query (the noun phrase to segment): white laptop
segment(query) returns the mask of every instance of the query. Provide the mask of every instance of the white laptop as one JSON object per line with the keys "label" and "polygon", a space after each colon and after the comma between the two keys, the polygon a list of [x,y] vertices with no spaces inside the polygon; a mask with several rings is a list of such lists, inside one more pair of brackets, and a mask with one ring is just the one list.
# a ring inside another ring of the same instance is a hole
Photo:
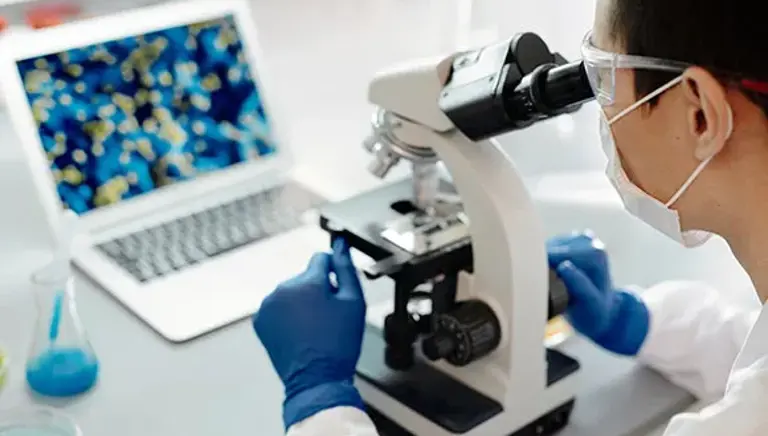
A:
{"label": "white laptop", "polygon": [[185,341],[254,313],[265,296],[281,281],[302,270],[312,252],[329,246],[329,237],[320,231],[310,212],[324,200],[294,178],[273,95],[265,80],[253,17],[245,1],[219,0],[186,1],[70,24],[3,41],[0,50],[0,80],[23,151],[34,172],[49,216],[58,216],[63,205],[77,212],[89,236],[89,245],[75,254],[75,264],[164,337],[175,342]]}

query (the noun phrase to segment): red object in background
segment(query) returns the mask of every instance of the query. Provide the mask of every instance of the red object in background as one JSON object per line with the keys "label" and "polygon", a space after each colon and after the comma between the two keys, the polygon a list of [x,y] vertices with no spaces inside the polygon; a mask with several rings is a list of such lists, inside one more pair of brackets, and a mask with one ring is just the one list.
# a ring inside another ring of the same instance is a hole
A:
{"label": "red object in background", "polygon": [[34,29],[40,29],[54,26],[62,24],[64,21],[61,15],[55,14],[44,14],[28,14],[26,18],[28,25]]}
{"label": "red object in background", "polygon": [[4,31],[8,26],[8,21],[4,17],[0,16],[0,32]]}
{"label": "red object in background", "polygon": [[56,3],[38,6],[30,9],[27,14],[42,13],[47,13],[60,15],[65,16],[72,16],[77,15],[81,13],[81,7],[75,3],[67,2],[60,3]]}
{"label": "red object in background", "polygon": [[40,6],[29,9],[26,14],[26,20],[29,26],[36,29],[55,26],[61,24],[70,18],[81,14],[81,7],[75,3],[64,2],[45,5]]}

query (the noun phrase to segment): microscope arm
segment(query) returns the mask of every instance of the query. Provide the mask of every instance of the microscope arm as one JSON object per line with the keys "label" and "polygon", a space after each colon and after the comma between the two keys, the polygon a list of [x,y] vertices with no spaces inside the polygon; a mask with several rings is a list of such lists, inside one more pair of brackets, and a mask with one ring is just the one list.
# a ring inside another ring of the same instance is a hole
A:
{"label": "microscope arm", "polygon": [[[472,242],[473,274],[460,274],[457,300],[480,299],[492,309],[499,321],[499,348],[491,356],[477,355],[470,371],[463,367],[438,362],[442,369],[504,404],[511,400],[507,393],[515,391],[516,398],[526,398],[520,393],[531,391],[522,385],[545,385],[546,371],[540,370],[545,361],[541,332],[530,326],[545,325],[549,315],[549,277],[543,231],[525,186],[511,158],[492,138],[577,109],[594,96],[581,62],[569,63],[557,54],[552,54],[542,40],[533,34],[521,34],[509,40],[479,49],[442,58],[428,59],[395,67],[376,76],[369,86],[369,100],[388,114],[385,134],[378,133],[376,158],[397,162],[390,154],[401,153],[404,143],[412,150],[432,150],[449,171],[470,221],[469,230]],[[529,358],[534,353],[540,353],[541,359]],[[478,370],[478,366],[487,366],[487,370]]]}

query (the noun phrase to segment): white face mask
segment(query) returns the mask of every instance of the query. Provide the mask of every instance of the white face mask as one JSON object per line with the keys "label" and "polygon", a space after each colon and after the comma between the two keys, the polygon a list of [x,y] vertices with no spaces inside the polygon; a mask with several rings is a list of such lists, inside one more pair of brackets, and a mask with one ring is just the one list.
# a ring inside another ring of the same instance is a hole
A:
{"label": "white face mask", "polygon": [[[691,185],[712,159],[714,155],[702,161],[699,165],[668,202],[663,203],[648,194],[630,181],[622,167],[612,131],[611,126],[630,113],[664,92],[679,84],[684,80],[682,75],[637,102],[608,121],[603,113],[601,117],[600,133],[604,150],[608,159],[606,174],[619,194],[627,210],[632,214],[664,234],[685,246],[690,248],[698,246],[706,242],[713,235],[708,232],[697,230],[682,231],[678,212],[670,208]],[[731,136],[733,129],[733,115],[729,106],[729,121],[727,139]]]}

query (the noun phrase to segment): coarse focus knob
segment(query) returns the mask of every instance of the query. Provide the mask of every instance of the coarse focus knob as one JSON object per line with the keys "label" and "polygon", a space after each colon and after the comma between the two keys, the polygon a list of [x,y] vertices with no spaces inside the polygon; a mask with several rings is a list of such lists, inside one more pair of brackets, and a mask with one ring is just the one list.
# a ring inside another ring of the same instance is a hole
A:
{"label": "coarse focus knob", "polygon": [[444,359],[455,366],[464,366],[487,355],[497,348],[501,340],[501,331],[499,321],[492,309],[482,301],[476,300],[469,300],[461,303],[453,310],[438,317],[436,331],[422,342],[422,350],[427,359],[434,360]]}

